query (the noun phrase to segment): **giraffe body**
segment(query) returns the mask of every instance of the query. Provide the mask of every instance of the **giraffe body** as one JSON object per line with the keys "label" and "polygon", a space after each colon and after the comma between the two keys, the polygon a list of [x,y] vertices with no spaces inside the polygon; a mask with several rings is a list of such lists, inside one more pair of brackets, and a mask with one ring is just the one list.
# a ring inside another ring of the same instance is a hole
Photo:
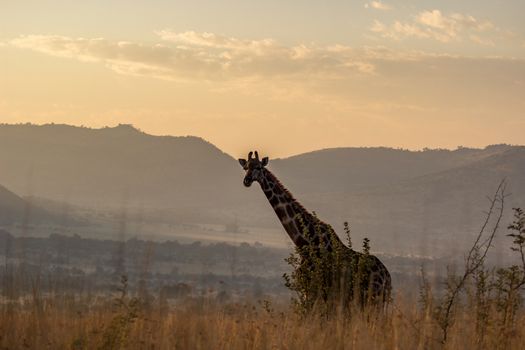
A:
{"label": "giraffe body", "polygon": [[[265,167],[268,163],[268,158],[259,159],[256,151],[253,159],[251,151],[247,160],[239,159],[239,162],[247,172],[243,184],[248,187],[255,181],[258,182],[281,223],[294,244],[299,248],[311,246],[317,249],[324,248],[329,251],[336,249],[342,249],[352,259],[357,263],[364,257],[363,253],[357,252],[344,245],[330,225],[322,221],[305,209],[270,171]],[[391,288],[391,277],[383,263],[376,257],[372,255],[367,255],[366,270],[362,272],[364,276],[363,283],[359,287],[362,300],[366,297],[383,303],[389,300]]]}

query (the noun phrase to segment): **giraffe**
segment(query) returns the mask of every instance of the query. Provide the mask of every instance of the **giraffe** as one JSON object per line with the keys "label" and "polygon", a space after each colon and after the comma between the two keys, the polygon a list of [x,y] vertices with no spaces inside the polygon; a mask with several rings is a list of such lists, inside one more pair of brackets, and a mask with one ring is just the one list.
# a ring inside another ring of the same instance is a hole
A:
{"label": "giraffe", "polygon": [[[323,246],[328,252],[337,249],[343,249],[348,255],[359,263],[359,259],[363,258],[364,254],[353,250],[343,243],[330,225],[322,221],[304,208],[282,184],[272,172],[266,168],[269,162],[268,156],[260,159],[256,150],[253,158],[253,152],[249,152],[248,159],[238,159],[240,164],[246,172],[243,182],[244,186],[250,187],[254,181],[258,182],[286,232],[296,247],[301,248],[308,246],[319,249]],[[383,263],[375,255],[368,255],[367,260],[364,281],[358,288],[362,300],[368,299],[374,302],[383,304],[389,302],[391,289],[391,277]]]}

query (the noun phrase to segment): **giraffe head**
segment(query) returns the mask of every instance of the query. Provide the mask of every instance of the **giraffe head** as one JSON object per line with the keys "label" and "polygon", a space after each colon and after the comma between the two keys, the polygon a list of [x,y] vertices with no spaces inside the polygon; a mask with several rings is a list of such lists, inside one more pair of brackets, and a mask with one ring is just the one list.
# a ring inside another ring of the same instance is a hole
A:
{"label": "giraffe head", "polygon": [[246,187],[250,187],[253,181],[258,181],[262,180],[263,173],[263,169],[268,163],[268,157],[265,157],[260,160],[259,159],[258,153],[259,152],[255,151],[255,157],[252,158],[253,152],[249,152],[248,156],[248,160],[244,159],[240,159],[238,160],[240,164],[246,172],[246,174],[244,178],[243,183]]}

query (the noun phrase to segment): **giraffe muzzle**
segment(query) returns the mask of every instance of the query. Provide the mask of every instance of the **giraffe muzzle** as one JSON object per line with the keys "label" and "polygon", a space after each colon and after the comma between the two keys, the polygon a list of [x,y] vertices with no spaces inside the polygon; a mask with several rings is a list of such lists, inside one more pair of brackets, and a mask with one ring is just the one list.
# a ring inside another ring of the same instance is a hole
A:
{"label": "giraffe muzzle", "polygon": [[246,187],[250,187],[253,181],[253,180],[247,177],[245,177],[243,181],[244,186]]}

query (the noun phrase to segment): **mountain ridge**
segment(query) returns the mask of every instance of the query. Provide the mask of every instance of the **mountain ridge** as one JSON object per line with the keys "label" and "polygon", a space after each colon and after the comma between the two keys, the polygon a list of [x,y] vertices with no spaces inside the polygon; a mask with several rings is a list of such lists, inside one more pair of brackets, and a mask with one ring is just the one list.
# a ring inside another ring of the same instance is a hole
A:
{"label": "mountain ridge", "polygon": [[[159,136],[149,135],[129,125],[97,129],[52,124],[44,126],[20,125],[0,126],[0,183],[21,196],[46,198],[55,201],[105,209],[117,210],[124,207],[141,208],[166,222],[237,223],[241,226],[262,227],[280,230],[280,225],[265,197],[255,185],[247,189],[242,184],[243,172],[235,159],[204,139],[193,136]],[[423,235],[436,244],[451,238],[452,231],[472,232],[484,209],[485,198],[503,177],[507,178],[513,193],[509,205],[520,206],[525,199],[525,189],[521,184],[525,174],[525,147],[500,144],[479,149],[467,148],[413,151],[383,147],[353,147],[325,149],[284,158],[270,159],[269,168],[306,208],[316,212],[335,227],[350,218],[357,239],[367,235],[381,246],[396,249],[416,249],[395,245],[403,239]],[[390,235],[383,235],[386,226]]]}

